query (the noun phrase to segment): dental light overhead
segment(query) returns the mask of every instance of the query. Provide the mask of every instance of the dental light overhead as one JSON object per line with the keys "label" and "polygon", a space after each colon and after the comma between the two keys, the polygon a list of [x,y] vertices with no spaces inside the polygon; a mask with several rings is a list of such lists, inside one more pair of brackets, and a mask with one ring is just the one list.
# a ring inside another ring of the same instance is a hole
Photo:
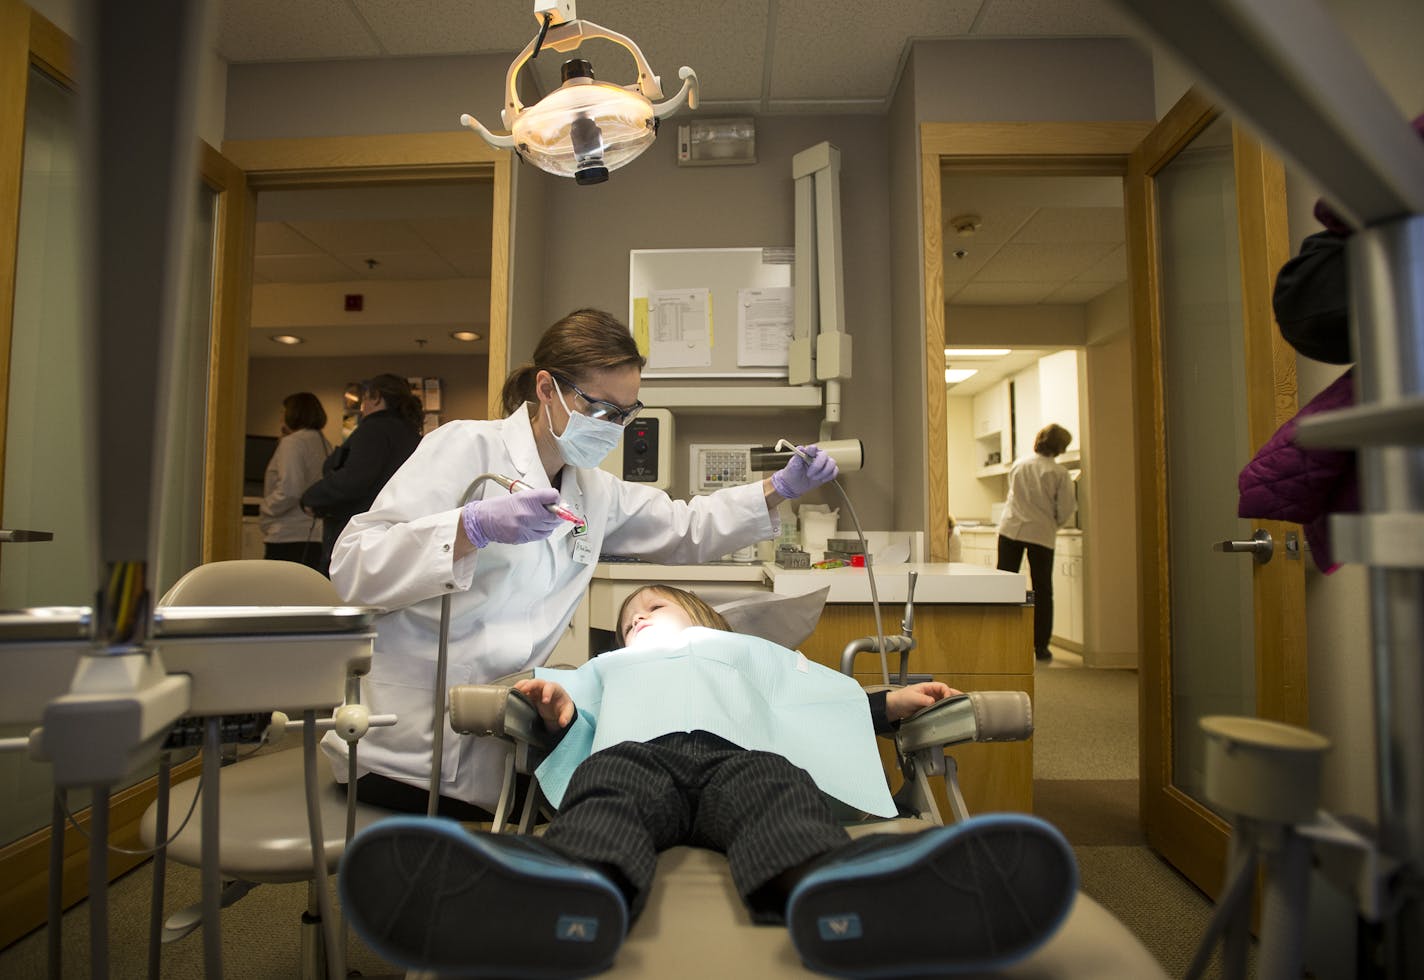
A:
{"label": "dental light overhead", "polygon": [[[478,132],[494,148],[513,149],[526,161],[553,175],[574,177],[579,185],[606,182],[609,172],[629,163],[654,141],[660,120],[686,103],[691,108],[697,108],[698,85],[696,73],[686,65],[678,72],[683,84],[677,95],[656,105],[652,104],[663,97],[660,77],[655,74],[633,40],[595,24],[577,19],[574,0],[534,0],[534,15],[540,26],[538,34],[513,61],[507,73],[505,104],[500,116],[510,133],[495,135],[468,114],[461,115],[461,124]],[[623,86],[595,80],[590,62],[572,58],[562,66],[560,87],[534,105],[526,108],[517,95],[516,76],[524,64],[546,48],[566,53],[576,50],[586,39],[603,38],[627,48],[636,63],[638,79],[635,85]]]}

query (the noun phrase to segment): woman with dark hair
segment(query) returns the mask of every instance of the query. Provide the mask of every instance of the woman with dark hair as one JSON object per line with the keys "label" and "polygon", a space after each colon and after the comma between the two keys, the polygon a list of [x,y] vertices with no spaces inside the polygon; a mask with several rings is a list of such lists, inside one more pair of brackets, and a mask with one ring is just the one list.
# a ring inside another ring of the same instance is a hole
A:
{"label": "woman with dark hair", "polygon": [[[503,388],[504,420],[449,422],[423,440],[366,512],[353,517],[333,549],[330,575],[345,601],[391,610],[377,620],[376,656],[362,698],[373,712],[397,714],[398,724],[367,733],[359,754],[359,797],[384,806],[423,811],[432,765],[432,700],[443,596],[450,595],[448,684],[480,683],[545,662],[561,639],[603,552],[677,564],[707,561],[776,535],[776,506],[835,477],[835,462],[812,446],[769,479],[681,502],[652,487],[623,481],[598,467],[642,407],[638,397],[644,360],[626,326],[607,313],[586,309],[569,314],[544,332],[530,363],[511,372]],[[488,819],[502,784],[503,748],[490,740],[457,738],[447,728],[440,762],[441,812],[463,819]],[[346,742],[324,740],[339,780],[347,779]],[[514,493],[488,480],[465,500],[478,476],[495,473],[522,482]],[[547,510],[558,502],[579,519],[575,524]]]}
{"label": "woman with dark hair", "polygon": [[328,573],[333,546],[349,518],[368,509],[386,483],[412,453],[421,438],[422,408],[405,379],[393,374],[380,374],[362,383],[361,418],[356,428],[340,447],[326,459],[320,480],[308,488],[301,498],[301,507],[323,520],[322,549],[317,569]]}
{"label": "woman with dark hair", "polygon": [[1010,469],[1008,495],[998,527],[998,569],[1018,572],[1026,552],[1028,558],[1034,602],[1034,648],[1037,661],[1051,661],[1050,641],[1053,617],[1052,567],[1058,529],[1067,525],[1076,510],[1076,496],[1069,470],[1055,461],[1072,442],[1072,435],[1062,426],[1051,423],[1039,431],[1035,438],[1033,455],[1018,459]]}
{"label": "woman with dark hair", "polygon": [[264,559],[298,562],[322,570],[319,520],[304,513],[299,502],[303,492],[318,479],[331,447],[322,432],[328,418],[319,400],[311,392],[298,392],[284,398],[282,436],[266,469],[259,523],[264,541]]}

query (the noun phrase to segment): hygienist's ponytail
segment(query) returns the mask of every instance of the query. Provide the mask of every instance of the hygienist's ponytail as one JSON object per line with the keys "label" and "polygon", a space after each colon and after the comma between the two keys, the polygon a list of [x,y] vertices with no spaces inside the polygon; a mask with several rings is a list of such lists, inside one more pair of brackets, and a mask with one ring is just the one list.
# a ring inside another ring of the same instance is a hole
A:
{"label": "hygienist's ponytail", "polygon": [[546,330],[535,349],[532,361],[514,369],[506,379],[501,395],[505,416],[509,415],[525,403],[536,401],[535,380],[540,369],[578,384],[586,380],[591,372],[633,366],[641,370],[646,362],[627,327],[611,314],[593,309],[581,309],[568,314]]}

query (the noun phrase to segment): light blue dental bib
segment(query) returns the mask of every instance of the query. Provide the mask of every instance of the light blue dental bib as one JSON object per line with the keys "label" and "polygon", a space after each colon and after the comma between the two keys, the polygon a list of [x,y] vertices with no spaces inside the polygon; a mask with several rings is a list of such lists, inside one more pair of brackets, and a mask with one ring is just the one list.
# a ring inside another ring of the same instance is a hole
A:
{"label": "light blue dental bib", "polygon": [[534,676],[562,684],[578,708],[578,716],[557,748],[536,770],[542,791],[556,807],[560,804],[574,769],[593,752],[626,741],[647,741],[672,732],[709,731],[745,749],[774,752],[807,771],[822,791],[856,809],[885,818],[895,815],[876,747],[866,692],[853,679],[807,660],[803,655],[756,637],[693,626],[666,642],[600,655],[574,671],[537,668]]}

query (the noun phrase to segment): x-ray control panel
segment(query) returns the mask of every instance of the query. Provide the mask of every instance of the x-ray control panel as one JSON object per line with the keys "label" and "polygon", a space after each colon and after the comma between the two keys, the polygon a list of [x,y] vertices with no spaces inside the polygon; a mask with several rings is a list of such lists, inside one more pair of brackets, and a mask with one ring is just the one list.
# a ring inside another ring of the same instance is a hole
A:
{"label": "x-ray control panel", "polygon": [[670,488],[672,481],[672,454],[674,443],[673,420],[671,412],[666,409],[645,408],[625,429],[622,440],[600,467],[627,481],[640,483],[666,490]]}
{"label": "x-ray control panel", "polygon": [[693,444],[690,448],[690,491],[694,494],[707,493],[726,487],[742,485],[752,481],[750,457],[751,445],[717,444]]}

